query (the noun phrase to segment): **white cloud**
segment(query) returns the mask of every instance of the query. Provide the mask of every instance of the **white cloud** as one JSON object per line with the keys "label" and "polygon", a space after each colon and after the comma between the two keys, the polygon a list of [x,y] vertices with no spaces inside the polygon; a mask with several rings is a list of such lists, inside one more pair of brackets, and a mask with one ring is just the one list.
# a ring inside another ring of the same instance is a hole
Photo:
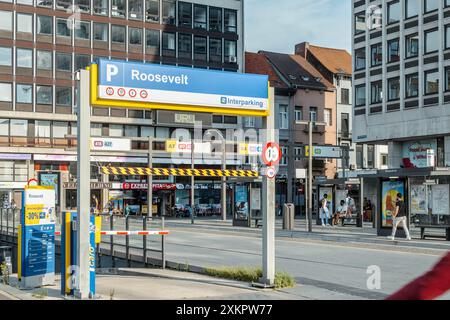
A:
{"label": "white cloud", "polygon": [[245,0],[245,32],[246,50],[254,52],[261,50],[289,53],[293,53],[295,44],[305,41],[318,45],[351,50],[351,0]]}

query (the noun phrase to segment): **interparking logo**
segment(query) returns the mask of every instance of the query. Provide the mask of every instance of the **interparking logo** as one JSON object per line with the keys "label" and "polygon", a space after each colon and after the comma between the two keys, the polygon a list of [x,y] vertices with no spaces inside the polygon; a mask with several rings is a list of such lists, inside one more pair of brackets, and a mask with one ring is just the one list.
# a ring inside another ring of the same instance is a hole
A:
{"label": "interparking logo", "polygon": [[225,97],[221,97],[221,104],[227,104],[228,99]]}

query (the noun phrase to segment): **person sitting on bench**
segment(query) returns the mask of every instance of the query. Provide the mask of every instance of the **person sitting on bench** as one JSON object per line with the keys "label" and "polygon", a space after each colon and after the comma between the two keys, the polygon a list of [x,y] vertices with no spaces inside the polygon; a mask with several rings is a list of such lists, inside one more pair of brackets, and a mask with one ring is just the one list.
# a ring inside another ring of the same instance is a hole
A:
{"label": "person sitting on bench", "polygon": [[337,208],[335,214],[333,215],[332,226],[337,225],[338,225],[341,220],[341,219],[345,217],[347,213],[347,208],[345,202],[345,200],[341,200],[340,203],[340,204]]}

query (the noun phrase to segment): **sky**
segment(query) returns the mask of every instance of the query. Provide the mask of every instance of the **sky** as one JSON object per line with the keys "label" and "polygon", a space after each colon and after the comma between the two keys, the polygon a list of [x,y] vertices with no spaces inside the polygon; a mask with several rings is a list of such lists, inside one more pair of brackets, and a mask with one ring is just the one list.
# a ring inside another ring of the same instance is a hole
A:
{"label": "sky", "polygon": [[245,41],[246,51],[255,52],[262,50],[284,53],[294,53],[295,44],[306,41],[316,45],[344,49],[351,52],[351,0],[245,0]]}

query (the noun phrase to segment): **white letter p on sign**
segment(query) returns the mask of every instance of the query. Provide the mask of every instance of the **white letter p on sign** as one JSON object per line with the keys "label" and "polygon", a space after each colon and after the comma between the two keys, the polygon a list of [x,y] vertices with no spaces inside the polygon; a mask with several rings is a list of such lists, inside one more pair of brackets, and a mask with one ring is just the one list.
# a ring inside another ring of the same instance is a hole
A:
{"label": "white letter p on sign", "polygon": [[106,69],[107,82],[111,82],[111,77],[117,75],[119,70],[117,66],[112,64],[107,64]]}

